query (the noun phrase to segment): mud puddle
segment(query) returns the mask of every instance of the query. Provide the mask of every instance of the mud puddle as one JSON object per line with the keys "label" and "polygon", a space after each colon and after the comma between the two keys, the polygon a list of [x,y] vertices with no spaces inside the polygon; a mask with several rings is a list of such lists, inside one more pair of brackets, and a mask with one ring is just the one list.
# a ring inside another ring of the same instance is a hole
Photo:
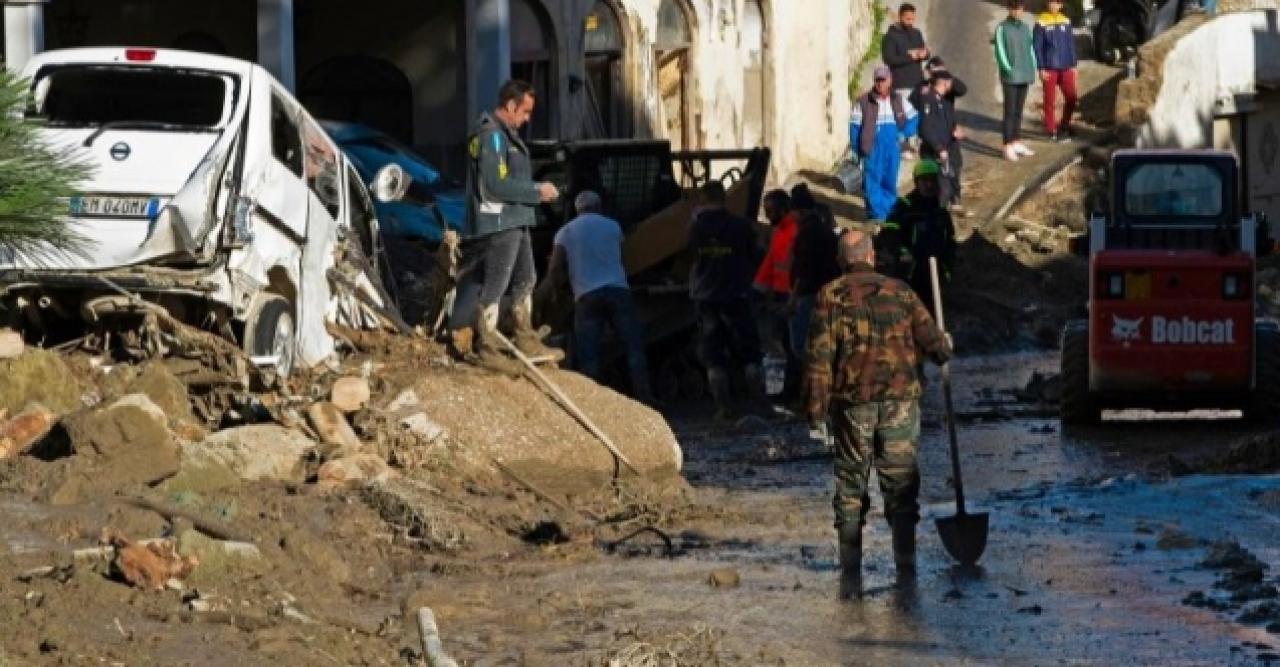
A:
{"label": "mud puddle", "polygon": [[449,576],[450,600],[438,602],[447,642],[464,664],[483,665],[967,665],[1264,664],[1280,639],[1261,621],[1241,622],[1242,613],[1267,616],[1266,598],[1221,611],[1182,603],[1194,591],[1229,599],[1232,592],[1214,586],[1228,574],[1201,565],[1213,543],[1233,538],[1263,564],[1278,563],[1273,477],[1185,477],[1169,480],[1164,463],[1170,453],[1191,457],[1222,446],[1248,429],[1232,420],[1110,421],[1100,429],[1065,434],[1025,392],[1034,373],[1049,376],[1057,363],[1053,354],[1028,353],[960,360],[954,368],[958,411],[995,417],[961,419],[960,434],[967,488],[977,510],[992,512],[992,538],[977,572],[959,571],[942,551],[932,520],[952,513],[949,467],[936,383],[930,385],[921,445],[923,520],[919,527],[920,573],[914,587],[897,587],[880,500],[875,496],[867,530],[864,563],[867,596],[857,605],[836,600],[837,554],[831,522],[830,456],[800,422],[749,418],[729,427],[684,414],[672,421],[685,452],[691,507],[667,528],[676,552],[668,559],[660,540],[643,535],[613,555],[562,545],[547,545],[535,562],[475,563],[471,572]]}

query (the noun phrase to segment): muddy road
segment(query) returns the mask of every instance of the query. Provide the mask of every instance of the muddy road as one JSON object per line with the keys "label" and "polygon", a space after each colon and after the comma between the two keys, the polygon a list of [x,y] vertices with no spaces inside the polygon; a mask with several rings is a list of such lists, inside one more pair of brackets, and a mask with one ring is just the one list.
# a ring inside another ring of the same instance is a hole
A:
{"label": "muddy road", "polygon": [[[516,568],[475,562],[471,574],[450,577],[454,595],[438,612],[454,655],[472,665],[649,664],[714,665],[1089,665],[1144,664],[1191,665],[1266,664],[1280,652],[1280,626],[1274,625],[1274,571],[1262,568],[1257,594],[1232,594],[1222,570],[1203,566],[1217,541],[1234,540],[1263,564],[1280,562],[1280,476],[1169,476],[1169,457],[1196,461],[1253,432],[1236,421],[1199,415],[1152,422],[1152,415],[1122,414],[1102,428],[1063,436],[1049,409],[1013,397],[1035,373],[1053,371],[1056,354],[1027,353],[960,360],[955,367],[966,489],[976,510],[992,512],[991,542],[977,572],[959,571],[942,551],[931,518],[953,513],[938,387],[930,387],[922,445],[924,519],[920,526],[920,575],[914,589],[895,587],[887,530],[876,498],[867,533],[866,599],[854,604],[836,600],[837,561],[830,507],[830,458],[797,421],[768,423],[751,419],[730,430],[691,416],[672,416],[687,456],[688,503],[665,526],[674,543],[671,558],[653,535],[636,537],[612,555],[553,545]],[[643,662],[653,656],[676,656],[681,662]]]}

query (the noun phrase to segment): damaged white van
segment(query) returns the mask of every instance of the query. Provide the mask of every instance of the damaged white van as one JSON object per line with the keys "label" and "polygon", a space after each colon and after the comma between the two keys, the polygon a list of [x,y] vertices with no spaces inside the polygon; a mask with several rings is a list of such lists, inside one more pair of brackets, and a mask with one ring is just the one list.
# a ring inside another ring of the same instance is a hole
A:
{"label": "damaged white van", "polygon": [[67,216],[89,243],[87,252],[75,253],[56,248],[24,257],[0,249],[0,307],[28,334],[78,327],[87,333],[157,304],[177,319],[224,336],[242,346],[249,355],[284,372],[333,360],[334,346],[326,321],[361,327],[375,323],[372,314],[388,305],[368,258],[377,256],[378,227],[367,191],[344,155],[291,95],[261,67],[241,60],[173,50],[133,48],[88,48],[46,52],[32,59],[22,74],[33,86],[28,114],[51,145],[68,148],[91,163],[92,173],[68,202]]}

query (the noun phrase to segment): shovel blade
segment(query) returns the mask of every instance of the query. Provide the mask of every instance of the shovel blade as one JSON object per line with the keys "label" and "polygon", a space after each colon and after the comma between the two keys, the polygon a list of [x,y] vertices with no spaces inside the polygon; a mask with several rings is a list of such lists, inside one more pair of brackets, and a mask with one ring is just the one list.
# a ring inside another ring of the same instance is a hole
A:
{"label": "shovel blade", "polygon": [[986,512],[976,514],[959,514],[955,516],[939,518],[935,520],[940,537],[947,552],[964,566],[973,566],[984,552],[988,536],[989,516]]}

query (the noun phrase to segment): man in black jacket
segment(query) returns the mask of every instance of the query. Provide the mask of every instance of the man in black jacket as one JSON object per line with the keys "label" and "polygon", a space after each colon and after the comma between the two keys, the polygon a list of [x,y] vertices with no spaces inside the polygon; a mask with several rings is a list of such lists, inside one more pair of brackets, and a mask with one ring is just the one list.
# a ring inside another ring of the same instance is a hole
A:
{"label": "man in black jacket", "polygon": [[742,368],[753,403],[759,404],[763,397],[763,379],[760,368],[761,354],[759,337],[750,302],[756,257],[756,235],[751,222],[732,213],[726,208],[727,194],[722,183],[713,179],[700,189],[700,207],[689,229],[689,250],[693,257],[689,278],[689,295],[694,305],[698,332],[699,357],[706,368],[709,388],[716,405],[718,420],[732,416],[730,371]]}
{"label": "man in black jacket", "polygon": [[881,49],[883,62],[890,68],[894,90],[905,102],[925,80],[921,65],[930,57],[930,52],[926,45],[922,32],[915,26],[917,15],[916,7],[910,3],[903,3],[898,10],[898,22],[891,25],[882,39]]}
{"label": "man in black jacket", "polygon": [[954,79],[946,69],[935,70],[927,86],[916,100],[921,118],[920,125],[921,151],[922,157],[937,161],[942,172],[939,184],[941,189],[940,198],[943,203],[953,208],[958,207],[960,196],[960,172],[962,165],[960,142],[964,135],[963,130],[958,127],[952,95]]}

